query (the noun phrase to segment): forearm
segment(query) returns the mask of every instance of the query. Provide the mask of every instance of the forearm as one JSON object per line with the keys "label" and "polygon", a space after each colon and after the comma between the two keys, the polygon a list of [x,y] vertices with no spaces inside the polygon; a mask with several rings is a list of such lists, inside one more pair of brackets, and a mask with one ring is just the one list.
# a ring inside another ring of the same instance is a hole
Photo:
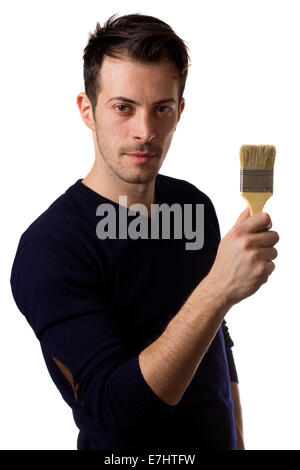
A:
{"label": "forearm", "polygon": [[234,382],[231,382],[231,393],[234,406],[234,414],[235,424],[237,436],[237,441],[236,450],[245,450],[244,441],[243,427],[242,414],[239,389],[238,383]]}
{"label": "forearm", "polygon": [[181,309],[170,322],[160,337],[140,353],[139,358],[140,368],[145,380],[157,396],[167,404],[174,405],[179,402],[194,375],[197,368],[218,330],[224,317],[230,308],[223,297],[215,292],[214,286],[210,282],[207,276],[196,288]]}

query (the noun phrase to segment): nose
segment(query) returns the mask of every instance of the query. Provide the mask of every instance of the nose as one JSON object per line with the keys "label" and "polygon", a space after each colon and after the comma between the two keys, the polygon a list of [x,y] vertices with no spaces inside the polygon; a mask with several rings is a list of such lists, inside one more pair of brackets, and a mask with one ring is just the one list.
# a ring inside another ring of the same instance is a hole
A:
{"label": "nose", "polygon": [[137,113],[137,115],[135,120],[133,124],[133,134],[134,140],[136,140],[140,142],[145,142],[143,143],[150,142],[155,136],[155,132],[153,124],[151,118],[147,112],[142,113],[141,111],[141,113]]}

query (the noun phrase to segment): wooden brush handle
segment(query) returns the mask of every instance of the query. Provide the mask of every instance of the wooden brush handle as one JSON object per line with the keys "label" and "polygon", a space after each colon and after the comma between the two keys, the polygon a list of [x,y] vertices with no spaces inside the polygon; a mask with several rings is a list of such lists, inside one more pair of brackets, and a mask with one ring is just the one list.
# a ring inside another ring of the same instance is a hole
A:
{"label": "wooden brush handle", "polygon": [[242,192],[241,195],[247,202],[250,209],[250,215],[254,215],[253,214],[262,212],[262,210],[267,200],[271,197],[273,193],[271,192],[259,192],[255,193],[249,192]]}

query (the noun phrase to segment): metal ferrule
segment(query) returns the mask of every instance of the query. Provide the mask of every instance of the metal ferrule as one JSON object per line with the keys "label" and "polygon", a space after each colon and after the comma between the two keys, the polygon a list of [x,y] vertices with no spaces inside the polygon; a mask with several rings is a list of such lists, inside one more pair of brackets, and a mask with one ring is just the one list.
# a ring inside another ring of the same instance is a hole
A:
{"label": "metal ferrule", "polygon": [[240,169],[240,192],[273,192],[273,169],[269,170],[259,169]]}

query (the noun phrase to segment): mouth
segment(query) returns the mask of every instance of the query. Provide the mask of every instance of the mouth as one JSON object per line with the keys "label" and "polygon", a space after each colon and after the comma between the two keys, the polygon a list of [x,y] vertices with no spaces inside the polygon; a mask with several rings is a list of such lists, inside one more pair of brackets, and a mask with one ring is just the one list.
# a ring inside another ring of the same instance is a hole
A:
{"label": "mouth", "polygon": [[155,154],[145,153],[133,153],[129,154],[125,153],[124,156],[130,159],[140,163],[145,163],[150,161],[156,156]]}

